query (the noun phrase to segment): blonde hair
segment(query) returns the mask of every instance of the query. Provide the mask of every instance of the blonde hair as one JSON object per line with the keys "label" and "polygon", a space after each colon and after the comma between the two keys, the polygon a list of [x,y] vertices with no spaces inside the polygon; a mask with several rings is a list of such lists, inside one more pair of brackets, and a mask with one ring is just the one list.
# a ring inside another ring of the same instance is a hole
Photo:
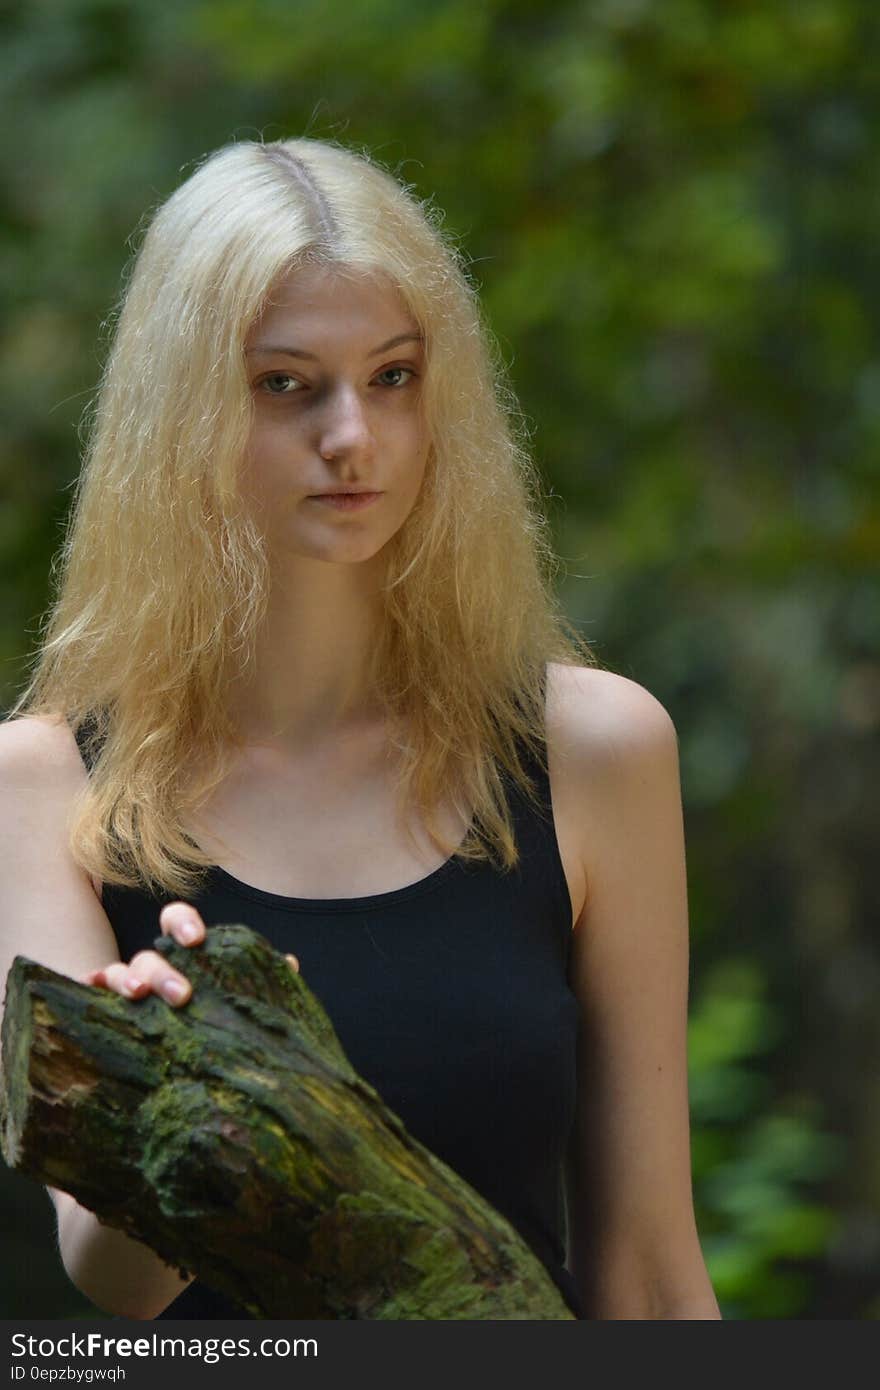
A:
{"label": "blonde hair", "polygon": [[[282,277],[305,260],[391,277],[424,334],[427,354],[423,398],[430,445],[422,489],[413,510],[389,546],[382,630],[374,652],[373,683],[401,756],[399,807],[418,806],[433,842],[446,854],[515,866],[518,859],[503,774],[534,800],[535,787],[519,757],[518,740],[544,763],[544,663],[599,664],[553,596],[554,558],[522,419],[464,262],[435,209],[365,154],[324,139],[232,143],[203,158],[189,178],[154,212],[121,298],[63,546],[53,566],[56,593],[43,626],[29,682],[8,716],[47,714],[89,731],[95,766],[71,817],[70,846],[76,861],[99,880],[187,898],[213,862],[184,831],[185,820],[223,779],[240,740],[223,699],[230,683],[251,661],[270,586],[265,542],[238,493],[239,468],[246,451],[253,406],[245,369],[244,340]],[[439,832],[434,812],[446,799],[474,816],[468,836],[457,850]],[[186,776],[197,751],[201,774]]]}

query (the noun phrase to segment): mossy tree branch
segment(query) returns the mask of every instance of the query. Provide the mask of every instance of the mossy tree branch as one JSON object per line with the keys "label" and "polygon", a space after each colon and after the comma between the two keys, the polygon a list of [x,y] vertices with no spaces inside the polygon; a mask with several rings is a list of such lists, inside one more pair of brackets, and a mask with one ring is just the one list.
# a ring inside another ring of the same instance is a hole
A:
{"label": "mossy tree branch", "polygon": [[242,925],[212,927],[202,948],[185,948],[162,936],[155,947],[193,982],[193,998],[179,1010],[152,996],[132,1002],[17,957],[9,974],[2,1040],[3,1080],[0,1115],[3,1155],[12,1168],[70,1193],[102,1220],[147,1244],[172,1266],[195,1276],[264,1318],[467,1319],[572,1319],[571,1313],[542,1264],[506,1219],[414,1137],[347,1060],[329,1019],[301,976],[265,940]]}

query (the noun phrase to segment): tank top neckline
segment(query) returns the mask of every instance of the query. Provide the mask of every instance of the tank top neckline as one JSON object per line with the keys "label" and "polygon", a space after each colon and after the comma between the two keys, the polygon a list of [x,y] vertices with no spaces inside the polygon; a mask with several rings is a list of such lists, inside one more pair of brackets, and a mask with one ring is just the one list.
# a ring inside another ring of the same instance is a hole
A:
{"label": "tank top neckline", "polygon": [[429,891],[440,884],[456,867],[456,855],[473,827],[475,819],[472,815],[467,832],[451,856],[435,869],[416,881],[398,888],[372,894],[349,897],[317,898],[283,895],[250,884],[234,876],[217,864],[210,866],[208,874],[219,884],[238,896],[249,898],[278,910],[293,910],[309,913],[340,913],[379,910]]}
{"label": "tank top neckline", "polygon": [[[435,869],[416,881],[397,888],[378,893],[348,897],[333,897],[319,898],[283,895],[261,888],[237,878],[218,864],[209,867],[208,874],[215,884],[229,893],[256,901],[271,909],[316,914],[340,914],[382,910],[436,889],[457,869],[463,870],[465,861],[457,860],[458,852],[476,824],[476,811],[471,816],[465,836],[461,839],[452,855]],[[511,809],[515,819],[519,819],[518,803],[520,799],[513,788],[514,793]],[[539,781],[550,794],[546,778],[539,772]],[[505,772],[502,777],[506,785],[510,785],[509,775]],[[528,755],[526,761],[532,766],[532,760]],[[488,861],[480,860],[484,868]]]}
{"label": "tank top neckline", "polygon": [[[279,894],[239,879],[217,863],[207,866],[206,871],[209,885],[219,888],[232,895],[258,902],[271,910],[330,915],[383,910],[439,888],[456,870],[463,871],[466,862],[457,858],[459,850],[474,828],[476,817],[475,811],[468,824],[468,829],[451,856],[428,874],[413,882],[384,892],[348,897],[307,897]],[[527,749],[524,758],[530,770],[537,771],[539,783],[549,799],[549,781],[540,764],[535,762]],[[514,794],[510,809],[518,821],[519,815],[517,808],[519,799],[506,771],[501,778]],[[79,731],[76,740],[85,759]],[[557,849],[556,853],[561,868],[562,862]],[[479,864],[485,867],[488,861],[480,860]],[[555,833],[552,842],[556,846]]]}

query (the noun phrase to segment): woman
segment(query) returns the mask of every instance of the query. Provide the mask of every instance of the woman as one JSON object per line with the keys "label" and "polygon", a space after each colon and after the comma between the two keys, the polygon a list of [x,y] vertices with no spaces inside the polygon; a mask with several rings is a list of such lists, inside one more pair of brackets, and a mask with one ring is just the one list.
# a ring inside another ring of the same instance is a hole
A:
{"label": "woman", "polygon": [[[508,1216],[542,1259],[577,1316],[595,1318],[718,1318],[700,1249],[691,1196],[686,1068],[687,906],[676,732],[666,711],[642,686],[601,669],[551,598],[552,563],[535,474],[515,429],[516,411],[465,269],[435,213],[370,159],[328,141],[231,144],[207,158],[154,215],[123,298],[62,559],[59,588],[31,681],[0,729],[4,972],[17,952],[95,985],[185,1008],[191,986],[151,948],[158,929],[197,950],[213,923],[244,920],[288,954],[326,1006],[351,1061],[414,1133]],[[101,1309],[135,1318],[243,1315],[54,1189],[62,1257],[70,1278]]]}

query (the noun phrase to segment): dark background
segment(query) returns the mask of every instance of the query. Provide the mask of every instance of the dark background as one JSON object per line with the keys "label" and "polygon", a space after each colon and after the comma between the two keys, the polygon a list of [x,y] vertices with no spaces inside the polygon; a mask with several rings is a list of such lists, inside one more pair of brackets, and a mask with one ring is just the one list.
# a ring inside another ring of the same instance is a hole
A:
{"label": "dark background", "polygon": [[[0,476],[0,701],[7,709],[24,679],[79,461],[81,416],[99,378],[109,313],[146,217],[208,151],[235,139],[325,136],[367,149],[441,207],[472,265],[526,415],[551,499],[564,602],[606,665],[646,686],[668,709],[678,729],[688,853],[692,947],[690,1055],[694,1180],[700,1238],[725,1318],[880,1318],[880,1042],[877,856],[880,696],[880,348],[878,344],[879,14],[868,0],[605,0],[591,4],[518,0],[377,0],[353,6],[338,0],[19,1],[2,7],[2,424]],[[60,1268],[49,1200],[39,1187],[2,1169],[0,1315],[70,1317],[92,1312]]]}

